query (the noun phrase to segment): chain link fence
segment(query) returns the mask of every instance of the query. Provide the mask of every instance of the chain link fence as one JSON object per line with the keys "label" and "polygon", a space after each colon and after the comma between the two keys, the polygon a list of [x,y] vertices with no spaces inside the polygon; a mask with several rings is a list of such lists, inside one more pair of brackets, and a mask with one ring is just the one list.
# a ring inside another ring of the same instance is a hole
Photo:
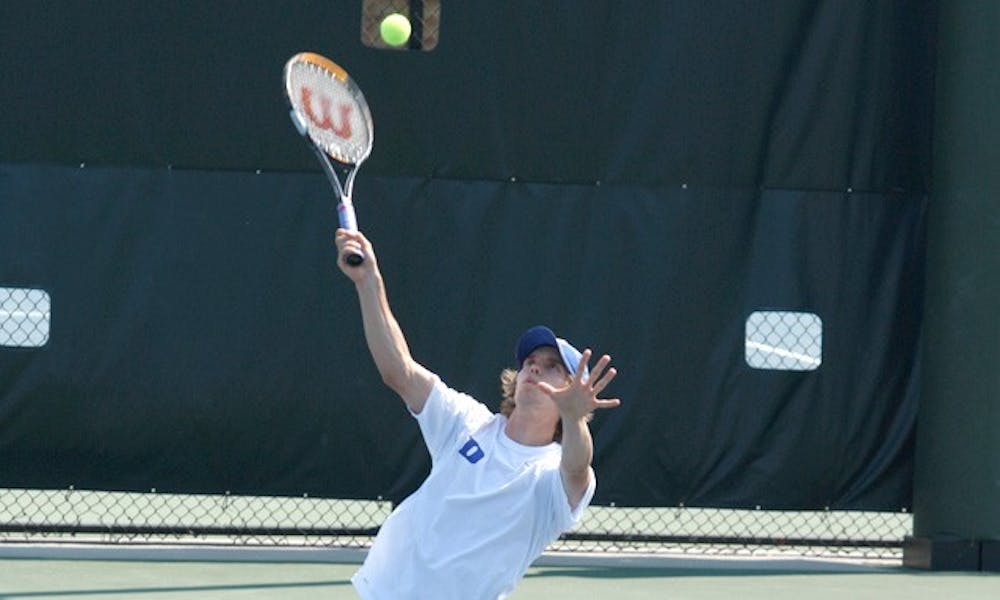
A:
{"label": "chain link fence", "polygon": [[[388,501],[218,495],[105,492],[100,491],[0,489],[0,542],[64,542],[114,544],[205,544],[239,546],[301,546],[343,548],[367,548],[393,506]],[[675,554],[726,556],[786,555],[884,560],[901,560],[903,539],[912,533],[912,517],[907,512],[787,511],[712,509],[686,507],[642,508],[591,506],[579,526],[550,545],[549,552]]]}
{"label": "chain link fence", "polygon": [[48,293],[40,289],[5,287],[0,287],[0,347],[39,347],[45,345],[49,339],[50,299]]}
{"label": "chain link fence", "polygon": [[755,369],[801,371],[810,371],[818,369],[822,363],[822,321],[818,315],[808,312],[776,311],[759,311],[751,313],[745,322],[745,358],[747,365]]}

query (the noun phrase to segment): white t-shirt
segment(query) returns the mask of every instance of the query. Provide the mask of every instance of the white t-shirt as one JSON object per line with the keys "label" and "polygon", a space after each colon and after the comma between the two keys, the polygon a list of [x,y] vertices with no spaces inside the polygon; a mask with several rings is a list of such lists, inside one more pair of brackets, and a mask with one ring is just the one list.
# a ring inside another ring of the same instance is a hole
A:
{"label": "white t-shirt", "polygon": [[556,442],[540,448],[518,444],[505,435],[506,417],[492,412],[470,396],[457,392],[437,380],[422,411],[416,417],[432,460],[431,472],[422,485],[387,517],[361,569],[351,578],[355,588],[364,600],[492,600],[506,597],[546,546],[579,521],[595,490],[596,480],[592,472],[588,489],[575,510],[570,509],[559,469],[562,448]]}

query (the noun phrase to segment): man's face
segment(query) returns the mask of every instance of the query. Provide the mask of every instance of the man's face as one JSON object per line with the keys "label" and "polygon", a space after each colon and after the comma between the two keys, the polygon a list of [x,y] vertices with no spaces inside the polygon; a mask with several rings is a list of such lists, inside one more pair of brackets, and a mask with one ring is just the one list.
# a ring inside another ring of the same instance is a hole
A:
{"label": "man's face", "polygon": [[[537,390],[533,384],[545,382],[555,387],[563,387],[569,379],[569,374],[562,361],[560,354],[556,348],[548,346],[543,346],[536,349],[526,357],[518,374],[518,393],[524,387]],[[528,384],[526,387],[521,384]]]}

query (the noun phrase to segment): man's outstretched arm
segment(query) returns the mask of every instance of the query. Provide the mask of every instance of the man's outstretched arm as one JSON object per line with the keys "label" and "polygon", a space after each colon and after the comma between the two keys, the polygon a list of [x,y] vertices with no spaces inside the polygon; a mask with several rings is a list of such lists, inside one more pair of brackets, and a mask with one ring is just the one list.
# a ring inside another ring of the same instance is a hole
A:
{"label": "man's outstretched arm", "polygon": [[591,356],[591,349],[583,351],[576,373],[569,384],[559,389],[545,383],[538,384],[540,388],[551,396],[558,406],[562,425],[562,455],[560,469],[563,484],[570,507],[575,510],[585,494],[590,482],[591,465],[593,457],[593,443],[588,424],[588,415],[597,409],[618,407],[620,399],[598,399],[597,395],[607,386],[617,373],[615,368],[608,368],[611,358],[607,355],[602,356],[586,380],[583,379],[583,371]]}
{"label": "man's outstretched arm", "polygon": [[[336,235],[336,243],[338,250],[338,266],[345,275],[354,282],[359,300],[365,337],[370,352],[384,383],[398,394],[414,414],[421,412],[434,383],[434,375],[412,358],[406,340],[390,308],[384,284],[372,245],[362,233],[338,229]],[[360,252],[364,257],[364,261],[355,267],[344,262],[346,255]]]}

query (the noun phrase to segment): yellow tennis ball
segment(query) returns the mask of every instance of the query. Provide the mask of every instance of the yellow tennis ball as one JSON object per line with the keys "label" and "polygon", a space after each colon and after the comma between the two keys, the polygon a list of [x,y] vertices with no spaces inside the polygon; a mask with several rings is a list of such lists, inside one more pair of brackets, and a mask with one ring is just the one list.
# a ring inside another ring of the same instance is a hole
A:
{"label": "yellow tennis ball", "polygon": [[380,33],[382,38],[385,43],[391,46],[396,47],[400,46],[407,42],[411,34],[411,25],[406,16],[398,13],[394,13],[385,17],[380,24]]}

